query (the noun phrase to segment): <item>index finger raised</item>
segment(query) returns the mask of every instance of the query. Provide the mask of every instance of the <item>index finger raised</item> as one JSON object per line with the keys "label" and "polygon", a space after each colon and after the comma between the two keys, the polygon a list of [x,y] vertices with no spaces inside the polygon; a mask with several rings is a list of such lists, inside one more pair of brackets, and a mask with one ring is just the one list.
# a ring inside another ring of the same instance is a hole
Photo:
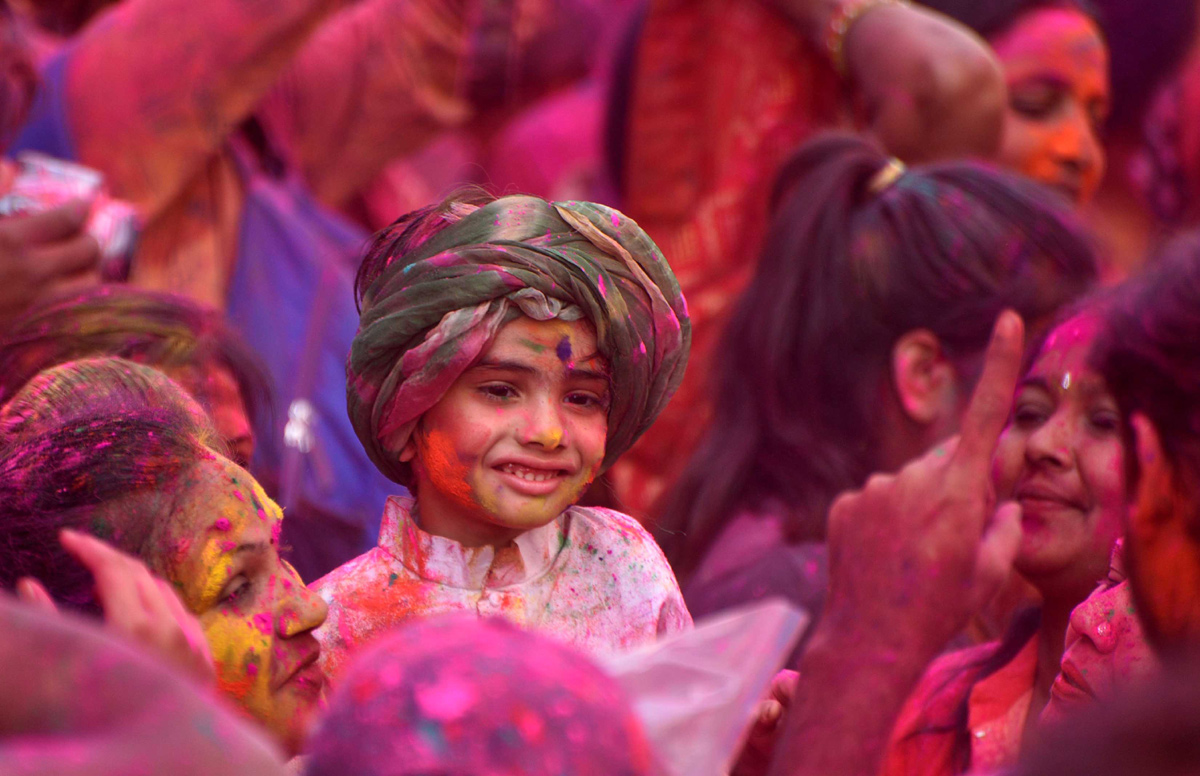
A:
{"label": "index finger raised", "polygon": [[1015,390],[1020,375],[1024,341],[1024,325],[1019,315],[1007,309],[998,317],[986,352],[982,373],[962,422],[959,442],[954,454],[955,468],[965,467],[970,474],[987,473],[999,437],[1008,419]]}

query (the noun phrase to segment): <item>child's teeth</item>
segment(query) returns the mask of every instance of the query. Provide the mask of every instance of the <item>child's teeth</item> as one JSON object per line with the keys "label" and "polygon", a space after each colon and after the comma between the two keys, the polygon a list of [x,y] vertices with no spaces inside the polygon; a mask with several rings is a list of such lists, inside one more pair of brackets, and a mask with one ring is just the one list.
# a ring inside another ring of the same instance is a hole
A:
{"label": "child's teeth", "polygon": [[554,475],[543,472],[535,472],[531,470],[511,464],[504,467],[507,472],[524,480],[535,482],[542,482]]}

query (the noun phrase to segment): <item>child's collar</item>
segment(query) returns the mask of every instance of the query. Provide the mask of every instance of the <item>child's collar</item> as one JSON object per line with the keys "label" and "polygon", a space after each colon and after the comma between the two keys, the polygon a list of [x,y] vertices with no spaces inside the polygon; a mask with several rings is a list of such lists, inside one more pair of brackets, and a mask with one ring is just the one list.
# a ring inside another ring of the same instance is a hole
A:
{"label": "child's collar", "polygon": [[570,508],[549,524],[522,534],[514,540],[515,552],[490,546],[468,548],[453,540],[427,533],[418,526],[412,515],[415,503],[412,497],[391,496],[386,503],[381,526],[379,545],[421,579],[452,587],[472,590],[495,589],[525,584],[545,574],[550,568],[565,544]]}

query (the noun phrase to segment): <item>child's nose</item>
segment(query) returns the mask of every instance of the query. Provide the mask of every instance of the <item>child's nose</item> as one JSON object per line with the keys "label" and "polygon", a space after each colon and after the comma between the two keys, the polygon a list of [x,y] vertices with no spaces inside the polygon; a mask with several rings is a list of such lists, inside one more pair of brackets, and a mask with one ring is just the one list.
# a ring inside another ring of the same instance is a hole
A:
{"label": "child's nose", "polygon": [[565,428],[557,402],[548,399],[535,402],[524,419],[521,440],[522,444],[537,446],[550,450],[557,449],[563,445],[565,437]]}

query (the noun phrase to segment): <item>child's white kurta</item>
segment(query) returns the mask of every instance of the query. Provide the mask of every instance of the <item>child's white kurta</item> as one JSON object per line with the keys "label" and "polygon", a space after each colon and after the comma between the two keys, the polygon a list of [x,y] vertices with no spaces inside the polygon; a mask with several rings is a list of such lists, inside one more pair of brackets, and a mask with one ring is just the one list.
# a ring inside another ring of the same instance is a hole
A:
{"label": "child's white kurta", "polygon": [[391,497],[384,508],[379,546],[329,573],[313,585],[330,607],[327,621],[315,634],[321,643],[323,665],[328,675],[335,678],[348,659],[373,637],[409,618],[455,611],[471,611],[483,616],[498,615],[594,654],[627,649],[653,642],[657,636],[689,628],[692,623],[673,573],[656,543],[633,518],[613,510],[574,506],[547,525],[520,535],[511,546],[496,551],[494,547],[466,548],[456,542],[421,531],[411,516],[412,498]]}

